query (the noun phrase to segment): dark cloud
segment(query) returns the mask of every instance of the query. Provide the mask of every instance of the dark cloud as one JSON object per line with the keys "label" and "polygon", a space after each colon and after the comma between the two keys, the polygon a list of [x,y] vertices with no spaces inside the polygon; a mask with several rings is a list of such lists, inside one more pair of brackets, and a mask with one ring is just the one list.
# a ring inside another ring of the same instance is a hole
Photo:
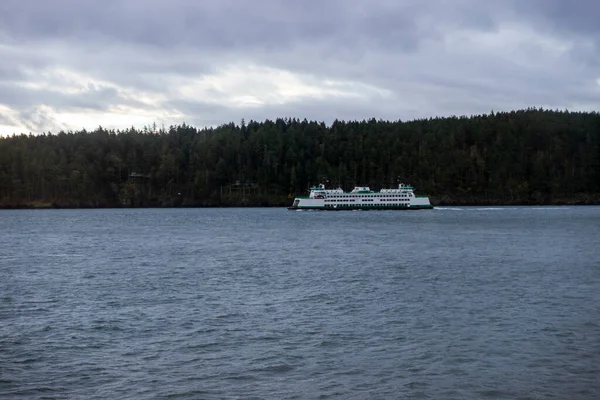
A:
{"label": "dark cloud", "polygon": [[148,105],[134,99],[124,98],[121,95],[115,88],[100,88],[90,85],[82,89],[80,92],[70,93],[62,91],[58,88],[54,90],[48,89],[40,89],[20,86],[4,83],[0,83],[0,104],[8,104],[12,107],[19,109],[37,104],[48,105],[72,112],[88,110],[103,111],[107,110],[110,106],[116,104],[134,107],[144,107]]}
{"label": "dark cloud", "polygon": [[[44,124],[60,124],[52,113],[88,111],[108,112],[117,105],[140,111],[144,115],[177,115],[201,125],[216,125],[233,121],[287,116],[320,120],[377,118],[406,119],[433,115],[468,114],[532,106],[599,108],[600,48],[600,1],[528,0],[483,1],[469,0],[371,0],[307,0],[299,2],[271,0],[141,0],[90,2],[75,0],[31,1],[3,0],[0,5],[0,105],[9,108],[0,124],[44,129]],[[232,99],[235,95],[260,97],[254,105],[239,105]],[[319,87],[329,91],[328,82],[339,84],[343,93],[315,94]],[[75,83],[55,72],[64,70],[78,75]],[[259,79],[253,75],[252,66],[262,67],[265,76]],[[295,74],[295,80],[277,74],[280,70]],[[285,85],[295,95],[280,93]],[[235,76],[226,75],[231,68],[238,72]]]}
{"label": "dark cloud", "polygon": [[0,125],[20,127],[19,131],[16,129],[2,133],[6,134],[35,133],[47,132],[50,131],[49,127],[52,127],[52,130],[69,130],[68,126],[56,120],[52,113],[47,107],[39,106],[32,106],[21,109],[15,113],[7,112],[0,107]]}
{"label": "dark cloud", "polygon": [[573,46],[568,55],[579,62],[596,68],[600,67],[600,19],[600,2],[593,0],[582,0],[574,2],[565,0],[534,0],[530,1],[523,1],[516,3],[517,16],[522,21],[534,27],[544,34],[553,37],[559,37],[571,41]]}
{"label": "dark cloud", "polygon": [[362,2],[354,0],[306,0],[298,3],[276,0],[174,0],[170,1],[144,0],[85,2],[74,0],[34,1],[4,0],[0,4],[0,26],[6,36],[17,41],[64,39],[102,44],[128,43],[156,48],[192,48],[208,50],[227,50],[262,49],[273,51],[284,49],[299,43],[317,44],[321,41],[331,41],[342,47],[374,46],[389,49],[414,49],[420,41],[439,36],[438,30],[450,27],[466,27],[484,31],[498,29],[499,23],[510,17],[563,30],[567,34],[600,34],[600,3],[593,0],[579,0],[575,3],[565,0],[542,0],[490,2],[458,0],[451,2],[439,0],[403,0]]}
{"label": "dark cloud", "polygon": [[[196,1],[175,0],[169,1],[144,0],[89,2],[74,0],[39,1],[35,3],[12,0],[4,0],[0,6],[0,23],[7,35],[18,41],[65,39],[103,44],[129,43],[157,48],[193,48],[201,50],[242,50],[263,49],[270,51],[285,49],[298,43],[331,41],[342,47],[371,46],[403,50],[412,50],[433,31],[419,29],[416,22],[421,16],[429,14],[442,17],[447,5],[440,1],[420,2],[414,0],[401,2],[393,1],[377,1],[368,3],[344,0],[289,2],[270,0],[254,1],[244,0]],[[492,24],[490,18],[477,17],[473,24],[485,26]],[[451,8],[464,9],[459,5]]]}
{"label": "dark cloud", "polygon": [[20,111],[19,118],[28,131],[33,133],[48,132],[47,127],[53,127],[59,130],[68,130],[68,126],[56,120],[51,111],[44,107],[30,107]]}
{"label": "dark cloud", "polygon": [[516,3],[517,9],[523,13],[524,18],[533,23],[542,25],[550,32],[561,34],[584,36],[593,38],[596,40],[600,39],[600,6],[600,2],[593,0],[579,0],[575,2],[567,0],[534,0],[530,1],[523,1]]}

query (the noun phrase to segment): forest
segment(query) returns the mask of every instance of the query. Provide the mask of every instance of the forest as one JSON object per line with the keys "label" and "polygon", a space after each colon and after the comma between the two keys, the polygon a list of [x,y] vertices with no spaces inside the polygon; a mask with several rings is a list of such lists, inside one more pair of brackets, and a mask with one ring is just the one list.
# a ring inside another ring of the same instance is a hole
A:
{"label": "forest", "polygon": [[141,129],[109,130],[100,126],[96,129],[42,134],[17,134],[0,138],[0,208],[185,207],[236,206],[288,206],[295,195],[306,195],[308,188],[319,183],[348,190],[361,184],[376,189],[396,186],[400,181],[415,186],[416,193],[429,195],[433,205],[600,204],[600,114],[596,112],[575,112],[529,108],[508,112],[492,112],[483,115],[442,117],[405,121],[364,120],[360,121],[335,121],[330,125],[321,122],[284,118],[261,121],[244,121],[200,129],[185,124],[160,128],[155,125]]}

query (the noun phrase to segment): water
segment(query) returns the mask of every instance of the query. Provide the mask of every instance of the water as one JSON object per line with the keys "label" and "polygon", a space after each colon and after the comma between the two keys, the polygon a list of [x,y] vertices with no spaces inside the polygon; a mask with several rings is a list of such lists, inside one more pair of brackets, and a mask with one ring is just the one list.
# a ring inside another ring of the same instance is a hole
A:
{"label": "water", "polygon": [[441,208],[432,211],[294,212],[281,209],[0,210],[0,398],[14,399],[318,399],[384,399],[407,398],[460,399],[600,399],[600,207],[485,207]]}

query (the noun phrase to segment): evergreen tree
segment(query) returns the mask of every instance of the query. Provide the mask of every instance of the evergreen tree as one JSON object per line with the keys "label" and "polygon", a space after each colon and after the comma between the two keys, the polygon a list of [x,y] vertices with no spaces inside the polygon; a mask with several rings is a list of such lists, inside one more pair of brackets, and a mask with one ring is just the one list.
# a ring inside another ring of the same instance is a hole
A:
{"label": "evergreen tree", "polygon": [[99,207],[144,206],[289,205],[289,196],[305,194],[307,189],[325,178],[333,185],[351,189],[356,185],[367,185],[377,189],[397,184],[398,180],[413,184],[419,192],[430,195],[434,204],[505,204],[600,203],[600,114],[595,113],[531,109],[463,117],[433,118],[410,121],[334,121],[328,128],[324,123],[286,118],[260,122],[241,120],[240,125],[232,123],[200,130],[185,124],[158,129],[156,124],[144,129],[109,130],[100,126],[93,131],[46,133],[38,136],[21,134],[0,138],[0,207]]}

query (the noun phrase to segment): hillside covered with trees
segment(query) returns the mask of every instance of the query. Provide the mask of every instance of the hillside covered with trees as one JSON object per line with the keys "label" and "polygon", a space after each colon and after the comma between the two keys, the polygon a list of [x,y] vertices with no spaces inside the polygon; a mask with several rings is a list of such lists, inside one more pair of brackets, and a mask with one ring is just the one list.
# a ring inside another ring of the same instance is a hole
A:
{"label": "hillside covered with trees", "polygon": [[328,185],[350,189],[357,185],[367,185],[374,189],[395,186],[399,181],[412,184],[419,194],[429,194],[433,204],[600,204],[600,113],[590,113],[528,109],[467,117],[434,118],[410,121],[336,121],[330,126],[314,121],[286,119],[232,123],[209,129],[197,129],[187,125],[117,131],[98,128],[93,131],[61,132],[57,134],[27,135],[23,134],[0,138],[0,207],[64,207],[247,206],[290,205],[292,196],[305,194],[309,186],[328,180]]}

